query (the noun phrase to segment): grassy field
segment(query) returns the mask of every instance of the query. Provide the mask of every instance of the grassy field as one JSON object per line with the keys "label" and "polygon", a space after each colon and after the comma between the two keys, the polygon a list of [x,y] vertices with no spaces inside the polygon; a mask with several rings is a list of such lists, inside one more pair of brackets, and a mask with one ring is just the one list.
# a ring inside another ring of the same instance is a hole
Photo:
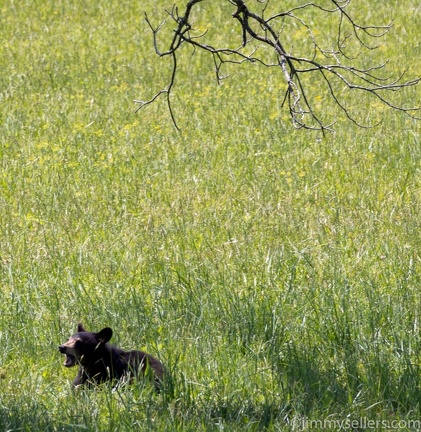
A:
{"label": "grassy field", "polygon": [[[174,96],[174,110],[183,133],[175,131],[163,100],[136,113],[133,99],[146,99],[168,82],[170,63],[155,56],[151,35],[143,19],[145,9],[158,24],[172,2],[160,1],[54,1],[4,0],[0,8],[0,430],[99,431],[165,430],[172,431],[338,430],[341,422],[384,422],[373,429],[421,429],[421,295],[421,124],[401,115],[349,99],[368,121],[384,115],[384,122],[375,129],[363,130],[338,120],[335,133],[322,138],[318,133],[293,130],[280,104],[284,82],[275,72],[246,65],[229,70],[231,77],[219,88],[215,82],[211,58],[185,50]],[[78,321],[93,331],[109,325],[114,329],[114,343],[126,349],[144,349],[160,358],[172,374],[161,395],[156,395],[147,383],[74,392],[69,386],[77,371],[65,369],[57,347],[75,331]],[[357,2],[362,16],[382,23],[394,18],[396,27],[373,57],[391,59],[390,70],[397,75],[404,66],[412,77],[421,70],[420,34],[421,8],[416,0]],[[204,22],[231,10],[230,6],[203,3]],[[420,103],[420,89],[395,94],[395,101]]]}

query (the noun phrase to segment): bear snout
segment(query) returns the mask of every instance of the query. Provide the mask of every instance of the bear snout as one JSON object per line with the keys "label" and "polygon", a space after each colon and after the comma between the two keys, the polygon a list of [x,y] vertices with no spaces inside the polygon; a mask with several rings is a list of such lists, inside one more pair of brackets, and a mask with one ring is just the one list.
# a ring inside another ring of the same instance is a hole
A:
{"label": "bear snout", "polygon": [[60,353],[65,354],[66,352],[66,347],[64,345],[60,345],[58,348],[60,352]]}

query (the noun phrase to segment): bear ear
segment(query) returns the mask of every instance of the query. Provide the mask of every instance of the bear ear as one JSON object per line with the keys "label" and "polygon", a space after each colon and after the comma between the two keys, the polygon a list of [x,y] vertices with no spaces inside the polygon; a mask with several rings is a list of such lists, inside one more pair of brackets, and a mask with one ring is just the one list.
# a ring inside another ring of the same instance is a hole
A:
{"label": "bear ear", "polygon": [[79,333],[82,332],[86,332],[85,328],[84,327],[81,323],[79,323],[77,329]]}
{"label": "bear ear", "polygon": [[113,332],[111,328],[107,327],[98,332],[97,335],[96,335],[98,339],[99,340],[104,343],[106,343],[111,339]]}

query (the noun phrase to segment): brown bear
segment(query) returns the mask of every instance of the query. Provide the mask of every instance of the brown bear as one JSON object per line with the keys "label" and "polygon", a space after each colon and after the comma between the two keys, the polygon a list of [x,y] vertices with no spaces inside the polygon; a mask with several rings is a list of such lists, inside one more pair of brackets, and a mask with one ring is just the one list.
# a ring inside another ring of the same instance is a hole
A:
{"label": "brown bear", "polygon": [[111,339],[113,332],[111,328],[107,327],[96,333],[86,331],[82,324],[78,324],[77,333],[69,338],[67,342],[59,346],[59,351],[67,356],[63,365],[69,368],[79,364],[79,371],[73,383],[74,386],[86,384],[99,384],[109,380],[119,379],[125,377],[144,376],[149,369],[153,375],[155,382],[155,388],[159,391],[162,378],[164,374],[164,369],[162,364],[159,360],[148,354],[142,351],[125,351],[107,343]]}

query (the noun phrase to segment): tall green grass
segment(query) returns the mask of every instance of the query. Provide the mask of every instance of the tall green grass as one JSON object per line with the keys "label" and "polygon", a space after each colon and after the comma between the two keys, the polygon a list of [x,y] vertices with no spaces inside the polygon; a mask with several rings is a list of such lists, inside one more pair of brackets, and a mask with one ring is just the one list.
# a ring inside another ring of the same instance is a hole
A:
{"label": "tall green grass", "polygon": [[[170,73],[167,62],[155,56],[150,33],[142,18],[145,9],[159,22],[167,5],[163,0],[144,5],[139,2],[6,2],[1,6],[0,85],[0,278],[0,429],[5,430],[298,430],[309,420],[365,419],[392,421],[421,419],[420,354],[420,124],[393,112],[383,111],[384,121],[377,129],[361,130],[339,122],[336,133],[321,140],[317,134],[293,130],[280,106],[281,78],[269,71],[243,65],[220,88],[215,84],[210,58],[186,51],[174,96],[174,108],[183,133],[175,131],[162,100],[135,115],[133,99],[147,97],[165,85]],[[114,342],[125,349],[142,348],[162,359],[170,372],[162,395],[156,395],[147,383],[74,392],[69,385],[77,371],[64,369],[57,347],[73,333],[79,320],[93,331],[108,325],[114,329]],[[367,19],[395,20],[395,28],[378,54],[389,58],[396,74],[404,64],[412,75],[420,71],[419,42],[420,9],[415,1],[359,4]],[[395,96],[403,103],[408,98],[419,104],[419,90]],[[203,4],[205,15],[222,14],[220,6]],[[367,120],[377,118],[378,112],[367,109]]]}

